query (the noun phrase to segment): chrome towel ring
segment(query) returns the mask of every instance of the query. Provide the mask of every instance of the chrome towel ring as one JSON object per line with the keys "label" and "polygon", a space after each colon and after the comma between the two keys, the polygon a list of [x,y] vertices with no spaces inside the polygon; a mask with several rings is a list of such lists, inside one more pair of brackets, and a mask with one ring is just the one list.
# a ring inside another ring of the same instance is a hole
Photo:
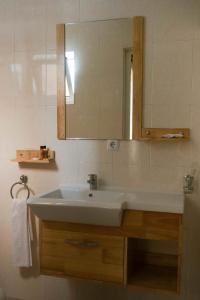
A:
{"label": "chrome towel ring", "polygon": [[20,181],[16,182],[12,185],[10,190],[10,194],[13,200],[14,196],[13,195],[13,189],[16,185],[20,184],[18,185],[23,185],[24,187],[27,191],[27,198],[26,198],[28,201],[30,194],[30,190],[28,186],[27,187],[28,177],[25,175],[21,175],[20,177]]}

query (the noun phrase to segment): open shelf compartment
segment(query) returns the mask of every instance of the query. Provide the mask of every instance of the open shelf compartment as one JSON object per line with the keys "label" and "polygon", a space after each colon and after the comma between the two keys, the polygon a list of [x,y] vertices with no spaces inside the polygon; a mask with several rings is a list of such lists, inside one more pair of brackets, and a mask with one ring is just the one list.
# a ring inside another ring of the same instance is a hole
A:
{"label": "open shelf compartment", "polygon": [[127,284],[130,286],[146,288],[158,290],[164,290],[170,292],[179,293],[179,262],[178,243],[175,241],[158,241],[138,239],[132,238],[128,238],[127,251]]}

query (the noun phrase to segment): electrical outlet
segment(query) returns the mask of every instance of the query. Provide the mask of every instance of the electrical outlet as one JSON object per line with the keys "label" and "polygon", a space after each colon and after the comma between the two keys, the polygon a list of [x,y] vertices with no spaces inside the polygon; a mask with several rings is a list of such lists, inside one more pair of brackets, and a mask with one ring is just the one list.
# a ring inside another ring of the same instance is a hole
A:
{"label": "electrical outlet", "polygon": [[120,146],[120,141],[118,140],[108,140],[107,143],[107,150],[110,151],[118,151]]}

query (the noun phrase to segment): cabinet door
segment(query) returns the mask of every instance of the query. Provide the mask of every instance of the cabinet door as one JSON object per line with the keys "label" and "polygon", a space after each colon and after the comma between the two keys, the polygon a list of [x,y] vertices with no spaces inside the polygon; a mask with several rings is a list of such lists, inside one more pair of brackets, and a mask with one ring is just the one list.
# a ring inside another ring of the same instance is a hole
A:
{"label": "cabinet door", "polygon": [[182,222],[182,216],[178,214],[159,212],[137,211],[131,210],[127,210],[124,215],[122,227],[123,232],[125,236],[131,237],[147,239],[164,240],[178,240],[180,233],[180,229]]}
{"label": "cabinet door", "polygon": [[48,274],[66,276],[70,276],[106,281],[122,283],[123,281],[123,267],[124,245],[124,238],[122,237],[101,235],[78,232],[70,232],[70,231],[54,229],[43,226],[42,227],[40,262],[41,266],[41,273]]}

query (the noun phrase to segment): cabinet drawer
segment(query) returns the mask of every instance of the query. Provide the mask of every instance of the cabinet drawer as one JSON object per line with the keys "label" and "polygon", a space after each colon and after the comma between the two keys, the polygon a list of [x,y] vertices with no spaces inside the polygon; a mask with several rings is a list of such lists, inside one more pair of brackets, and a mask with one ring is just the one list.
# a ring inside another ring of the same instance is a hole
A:
{"label": "cabinet drawer", "polygon": [[41,251],[40,256],[41,272],[48,274],[52,273],[64,276],[70,276],[114,282],[123,282],[123,265],[124,243],[124,237],[109,236],[85,233],[65,231],[56,229],[57,230],[50,229],[43,226],[41,240]]}
{"label": "cabinet drawer", "polygon": [[169,213],[155,212],[135,211],[131,210],[127,210],[124,215],[123,223],[122,228],[124,234],[130,237],[142,238],[146,239],[167,240],[178,240],[180,231],[180,227],[182,219],[181,215],[177,214]]}

